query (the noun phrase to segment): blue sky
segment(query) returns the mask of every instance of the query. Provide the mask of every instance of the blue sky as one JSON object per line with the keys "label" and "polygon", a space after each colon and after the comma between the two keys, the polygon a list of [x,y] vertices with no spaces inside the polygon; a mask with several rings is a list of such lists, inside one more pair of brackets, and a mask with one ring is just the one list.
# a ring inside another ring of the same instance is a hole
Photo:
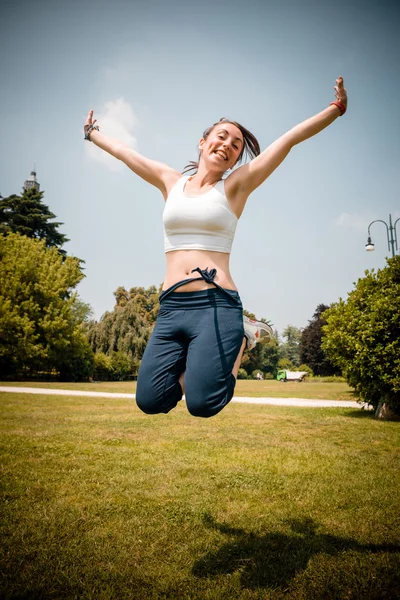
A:
{"label": "blue sky", "polygon": [[375,219],[400,218],[400,40],[400,6],[398,2],[342,1],[208,1],[78,1],[39,0],[34,3],[5,0],[0,1],[1,140],[0,191],[3,196],[19,193],[34,164],[46,203],[64,224],[60,230],[70,238],[65,250],[85,260],[85,278],[78,288],[82,299],[90,304],[97,319],[114,305],[113,291],[119,286],[151,286],[163,282],[165,266],[162,231],[163,198],[157,190],[83,140],[82,128],[88,109],[93,108],[103,129],[131,144],[140,152],[180,170],[194,157],[203,130],[222,116],[241,122],[258,137],[262,149],[299,122],[325,108],[332,101],[336,76],[343,75],[349,96],[349,109],[346,115],[316,137],[295,148],[275,173],[250,197],[238,227],[231,258],[231,270],[246,309],[271,320],[281,332],[288,323],[304,328],[319,303],[329,304],[346,295],[366,269],[383,267],[388,252],[385,228],[380,222],[371,226],[375,252],[365,252],[368,223]]}

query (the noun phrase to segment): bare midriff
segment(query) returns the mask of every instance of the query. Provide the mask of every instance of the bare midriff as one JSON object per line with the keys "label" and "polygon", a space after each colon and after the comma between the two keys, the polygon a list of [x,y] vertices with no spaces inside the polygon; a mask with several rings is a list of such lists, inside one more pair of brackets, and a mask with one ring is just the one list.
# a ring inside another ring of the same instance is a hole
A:
{"label": "bare midriff", "polygon": [[[228,289],[237,290],[236,286],[230,274],[229,265],[230,254],[226,253],[201,250],[174,250],[166,253],[167,272],[163,287],[164,291],[176,283],[185,279],[200,277],[198,273],[192,273],[191,271],[198,267],[202,270],[206,269],[210,270],[215,268],[217,271],[214,281],[222,287]],[[203,280],[188,283],[176,289],[175,292],[184,292],[202,290],[210,288],[215,288],[214,284],[209,284]]]}

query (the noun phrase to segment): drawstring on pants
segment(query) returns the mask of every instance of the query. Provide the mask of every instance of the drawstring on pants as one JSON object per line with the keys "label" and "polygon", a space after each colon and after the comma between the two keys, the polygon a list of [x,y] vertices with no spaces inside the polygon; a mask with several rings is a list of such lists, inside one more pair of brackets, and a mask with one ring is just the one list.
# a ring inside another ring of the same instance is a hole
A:
{"label": "drawstring on pants", "polygon": [[229,296],[229,298],[237,301],[230,291],[222,287],[214,281],[214,279],[217,273],[217,268],[212,268],[209,272],[208,268],[202,270],[198,267],[191,271],[191,273],[198,272],[200,275],[200,277],[186,279],[178,282],[166,290],[161,293],[160,297],[160,301],[164,299],[168,295],[173,292],[178,288],[188,283],[195,281],[199,281],[203,280],[209,284],[213,284],[214,286],[225,294]]}

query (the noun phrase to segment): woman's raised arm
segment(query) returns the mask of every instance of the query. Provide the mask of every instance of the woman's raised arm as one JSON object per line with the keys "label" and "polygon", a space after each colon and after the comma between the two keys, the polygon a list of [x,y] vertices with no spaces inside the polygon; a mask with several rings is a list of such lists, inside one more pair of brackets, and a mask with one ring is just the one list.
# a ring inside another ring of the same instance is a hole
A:
{"label": "woman's raised arm", "polygon": [[343,78],[339,77],[336,81],[335,92],[336,100],[321,112],[294,127],[275,141],[258,156],[250,162],[235,170],[228,178],[232,193],[237,200],[245,202],[249,194],[264,182],[283,161],[294,146],[317,134],[327,127],[346,111],[347,105],[347,94],[343,84]]}
{"label": "woman's raised arm", "polygon": [[147,158],[132,149],[121,141],[110,138],[101,133],[95,124],[97,120],[93,118],[93,110],[90,110],[84,125],[84,131],[85,139],[92,142],[100,148],[126,164],[130,169],[144,180],[158,188],[166,199],[169,190],[181,174],[164,163]]}

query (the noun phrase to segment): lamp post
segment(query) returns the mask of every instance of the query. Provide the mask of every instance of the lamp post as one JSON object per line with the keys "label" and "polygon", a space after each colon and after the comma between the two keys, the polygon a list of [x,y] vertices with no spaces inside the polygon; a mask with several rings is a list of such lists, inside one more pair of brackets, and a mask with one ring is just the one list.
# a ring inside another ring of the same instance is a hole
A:
{"label": "lamp post", "polygon": [[365,247],[367,251],[374,251],[374,245],[371,240],[370,232],[370,228],[373,223],[380,222],[384,224],[386,228],[388,246],[389,252],[391,249],[392,257],[394,257],[398,249],[396,228],[396,224],[400,221],[400,216],[392,225],[392,217],[389,213],[389,226],[385,221],[381,220],[375,220],[370,223],[368,227],[368,236],[367,243]]}

